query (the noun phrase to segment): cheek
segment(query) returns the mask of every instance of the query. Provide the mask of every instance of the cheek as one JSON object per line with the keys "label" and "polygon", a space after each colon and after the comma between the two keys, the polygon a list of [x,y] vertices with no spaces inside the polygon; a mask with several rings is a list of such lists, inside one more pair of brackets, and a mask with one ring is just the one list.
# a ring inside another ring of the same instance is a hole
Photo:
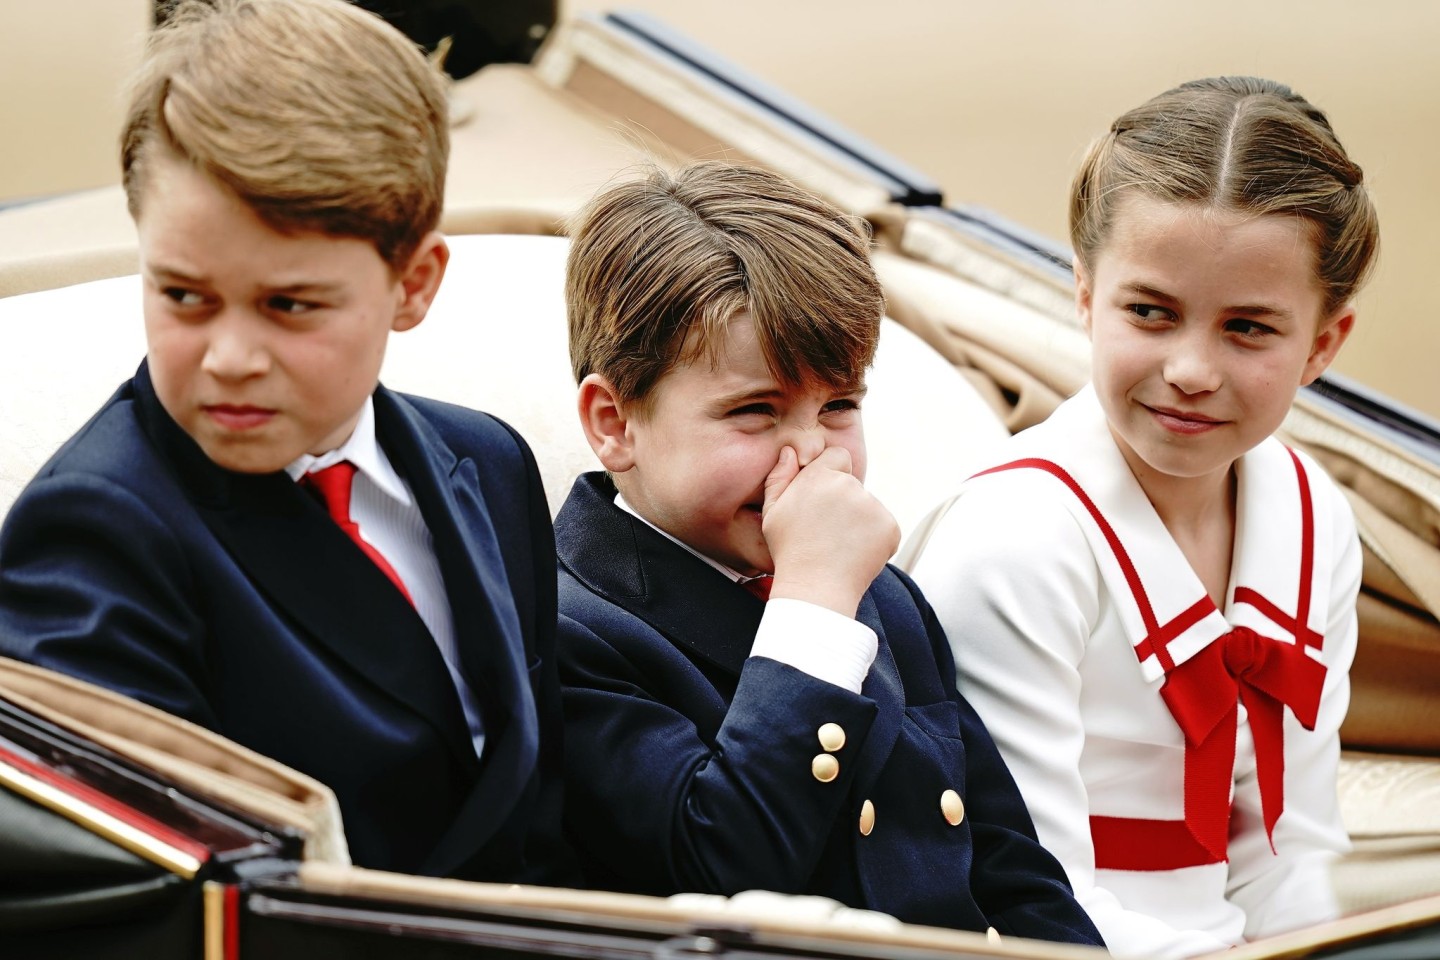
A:
{"label": "cheek", "polygon": [[863,483],[867,475],[868,465],[867,451],[862,427],[858,424],[852,429],[847,431],[839,443],[851,454],[852,474]]}

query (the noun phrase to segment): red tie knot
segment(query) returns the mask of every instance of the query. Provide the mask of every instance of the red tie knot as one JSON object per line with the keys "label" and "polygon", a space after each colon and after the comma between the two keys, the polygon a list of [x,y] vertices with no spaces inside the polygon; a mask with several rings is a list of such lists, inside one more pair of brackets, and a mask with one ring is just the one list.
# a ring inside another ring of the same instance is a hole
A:
{"label": "red tie knot", "polygon": [[1232,630],[1224,637],[1224,660],[1227,670],[1237,678],[1247,675],[1259,666],[1264,656],[1264,638],[1249,628],[1241,626]]}

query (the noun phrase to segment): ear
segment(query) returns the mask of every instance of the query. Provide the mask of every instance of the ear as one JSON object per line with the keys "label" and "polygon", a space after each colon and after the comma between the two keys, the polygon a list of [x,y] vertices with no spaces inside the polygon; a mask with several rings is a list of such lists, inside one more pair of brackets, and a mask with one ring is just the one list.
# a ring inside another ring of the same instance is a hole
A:
{"label": "ear", "polygon": [[401,332],[417,326],[425,317],[441,284],[449,258],[448,246],[442,234],[432,230],[421,241],[400,274],[399,281],[402,298],[391,325],[392,331]]}
{"label": "ear", "polygon": [[1077,256],[1073,261],[1073,269],[1075,288],[1075,299],[1077,316],[1087,334],[1091,333],[1093,297],[1093,287],[1090,271]]}
{"label": "ear", "polygon": [[1318,378],[1331,364],[1351,332],[1356,316],[1353,304],[1346,304],[1329,317],[1322,320],[1302,373],[1301,386],[1308,385]]}
{"label": "ear", "polygon": [[583,379],[579,388],[577,405],[582,427],[589,444],[606,470],[613,474],[619,474],[629,470],[634,464],[634,443],[630,428],[630,420],[612,383],[600,374],[590,374]]}

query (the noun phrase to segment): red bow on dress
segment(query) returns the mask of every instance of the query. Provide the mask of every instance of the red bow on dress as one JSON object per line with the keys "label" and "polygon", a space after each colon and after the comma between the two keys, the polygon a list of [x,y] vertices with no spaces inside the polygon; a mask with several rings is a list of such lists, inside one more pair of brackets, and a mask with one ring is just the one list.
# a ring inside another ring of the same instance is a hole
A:
{"label": "red bow on dress", "polygon": [[1168,672],[1160,694],[1185,735],[1187,750],[1185,769],[1185,822],[1197,841],[1219,861],[1226,855],[1239,703],[1245,704],[1253,737],[1263,818],[1273,852],[1273,828],[1284,808],[1284,751],[1283,708],[1288,707],[1307,730],[1314,730],[1326,669],[1298,644],[1282,642],[1239,626]]}

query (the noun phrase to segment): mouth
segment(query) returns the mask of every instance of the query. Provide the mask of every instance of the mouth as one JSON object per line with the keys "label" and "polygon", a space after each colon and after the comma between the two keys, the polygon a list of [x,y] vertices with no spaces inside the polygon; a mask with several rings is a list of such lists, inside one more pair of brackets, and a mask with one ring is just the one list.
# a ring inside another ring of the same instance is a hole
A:
{"label": "mouth", "polygon": [[201,408],[210,419],[223,428],[230,431],[244,431],[254,429],[268,423],[275,415],[276,411],[272,409],[240,404],[206,404]]}
{"label": "mouth", "polygon": [[1190,435],[1204,433],[1223,425],[1227,421],[1195,411],[1173,408],[1142,405],[1161,426],[1170,432]]}

